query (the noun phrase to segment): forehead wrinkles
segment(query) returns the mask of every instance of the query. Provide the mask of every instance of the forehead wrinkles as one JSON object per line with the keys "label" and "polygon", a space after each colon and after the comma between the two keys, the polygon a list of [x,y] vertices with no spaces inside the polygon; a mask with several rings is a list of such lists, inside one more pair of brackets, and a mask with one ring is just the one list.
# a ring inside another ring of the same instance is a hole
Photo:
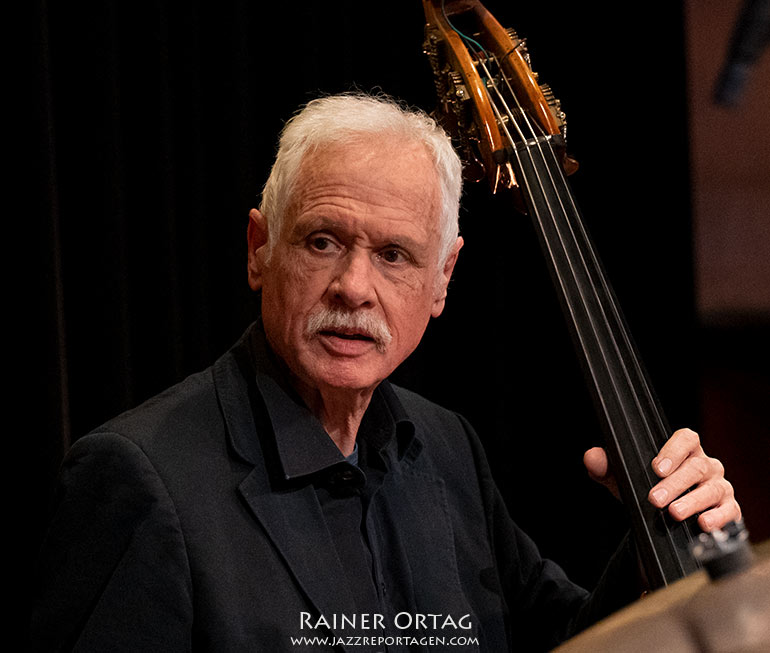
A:
{"label": "forehead wrinkles", "polygon": [[319,174],[315,180],[308,178],[304,184],[298,188],[295,204],[304,210],[316,204],[331,205],[364,209],[382,209],[400,211],[423,212],[423,205],[427,208],[432,206],[425,193],[421,194],[410,192],[410,189],[389,184],[375,177],[365,180],[348,178],[332,173],[331,175]]}
{"label": "forehead wrinkles", "polygon": [[414,217],[422,216],[432,232],[437,226],[440,204],[438,174],[424,146],[412,143],[382,143],[368,142],[336,144],[311,152],[303,159],[289,205],[289,213],[296,216],[296,210],[304,210],[314,203],[335,205],[345,208],[394,210]]}

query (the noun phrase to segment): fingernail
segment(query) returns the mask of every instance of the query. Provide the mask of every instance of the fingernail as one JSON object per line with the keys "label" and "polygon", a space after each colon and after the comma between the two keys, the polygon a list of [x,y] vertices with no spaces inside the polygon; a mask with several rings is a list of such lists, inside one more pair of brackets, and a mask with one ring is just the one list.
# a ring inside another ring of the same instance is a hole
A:
{"label": "fingernail", "polygon": [[685,510],[685,506],[684,502],[680,501],[673,503],[671,507],[674,513],[678,514],[676,515],[681,515],[684,511]]}
{"label": "fingernail", "polygon": [[665,458],[658,463],[658,471],[662,474],[667,474],[671,470],[672,466],[672,462],[669,458]]}
{"label": "fingernail", "polygon": [[659,488],[661,489],[656,490],[652,493],[652,497],[655,503],[659,505],[664,505],[668,494],[667,490],[663,488]]}
{"label": "fingernail", "polygon": [[713,523],[713,519],[709,516],[703,516],[701,519],[706,530],[710,530],[712,527]]}

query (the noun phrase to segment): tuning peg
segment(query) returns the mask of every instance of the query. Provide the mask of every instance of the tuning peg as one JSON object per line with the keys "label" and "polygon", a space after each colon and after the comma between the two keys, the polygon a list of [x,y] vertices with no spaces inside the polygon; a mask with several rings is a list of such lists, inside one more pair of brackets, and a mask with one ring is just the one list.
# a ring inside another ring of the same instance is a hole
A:
{"label": "tuning peg", "polygon": [[506,31],[515,45],[515,49],[519,52],[529,66],[531,67],[530,55],[527,47],[526,38],[520,38],[517,32],[512,28],[507,28]]}

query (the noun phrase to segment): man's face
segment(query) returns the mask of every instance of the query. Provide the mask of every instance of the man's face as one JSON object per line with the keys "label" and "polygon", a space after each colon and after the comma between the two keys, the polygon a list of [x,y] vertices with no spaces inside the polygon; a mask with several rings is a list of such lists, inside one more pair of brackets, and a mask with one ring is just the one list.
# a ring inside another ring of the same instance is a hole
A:
{"label": "man's face", "polygon": [[[323,148],[304,158],[283,227],[266,262],[264,220],[257,211],[251,211],[249,277],[251,288],[262,289],[262,313],[265,331],[272,348],[286,362],[299,383],[310,390],[339,389],[369,391],[390,374],[417,346],[431,317],[442,312],[446,288],[462,241],[458,239],[445,265],[439,266],[439,194],[437,173],[423,146],[383,139]],[[385,327],[391,338],[378,336],[372,326],[343,319],[341,326],[324,319],[329,310],[364,317]]]}

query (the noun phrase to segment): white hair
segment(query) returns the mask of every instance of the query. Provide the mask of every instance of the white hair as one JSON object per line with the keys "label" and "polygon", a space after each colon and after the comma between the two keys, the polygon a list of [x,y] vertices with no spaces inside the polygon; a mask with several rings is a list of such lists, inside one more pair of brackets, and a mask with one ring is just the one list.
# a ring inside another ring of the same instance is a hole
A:
{"label": "white hair", "polygon": [[321,146],[347,142],[354,136],[376,135],[380,137],[393,136],[424,144],[435,165],[439,177],[441,209],[440,224],[439,266],[442,267],[458,235],[459,229],[458,221],[460,198],[462,187],[462,165],[446,133],[434,120],[422,111],[409,108],[384,95],[375,96],[361,93],[347,93],[315,99],[306,105],[286,123],[281,133],[276,159],[263,190],[259,210],[264,215],[268,228],[268,256],[281,230],[303,157]]}

